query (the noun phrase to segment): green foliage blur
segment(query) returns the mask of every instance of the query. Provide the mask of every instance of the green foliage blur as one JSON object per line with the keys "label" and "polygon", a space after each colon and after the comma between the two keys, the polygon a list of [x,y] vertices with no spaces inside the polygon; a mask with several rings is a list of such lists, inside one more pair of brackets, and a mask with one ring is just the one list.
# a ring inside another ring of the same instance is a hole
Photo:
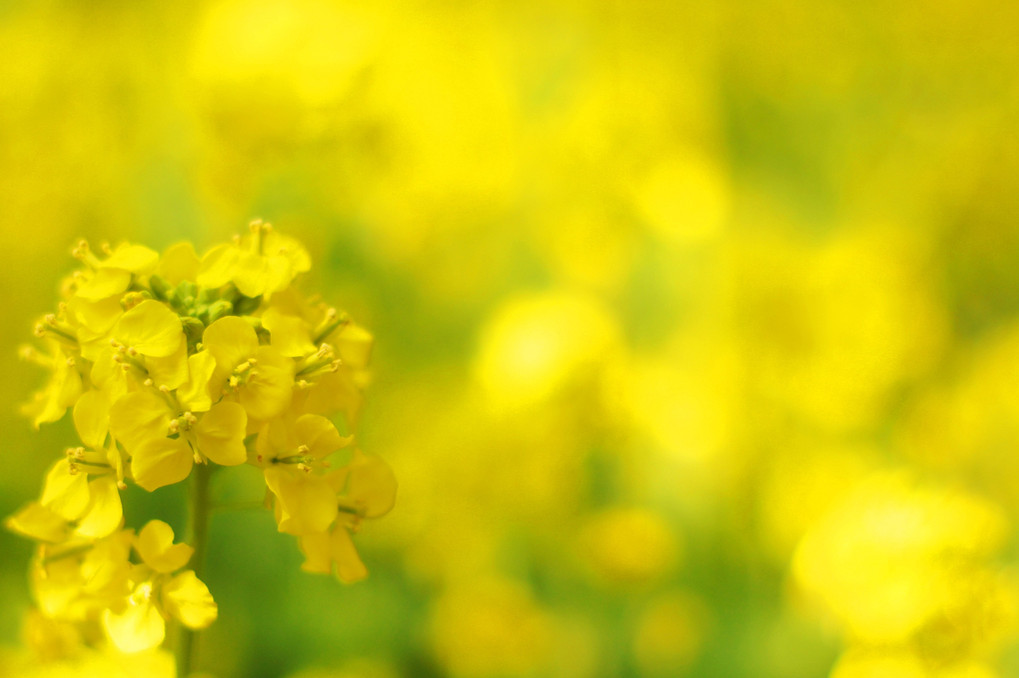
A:
{"label": "green foliage blur", "polygon": [[[303,283],[374,331],[376,342],[361,445],[390,462],[401,484],[395,511],[357,536],[370,578],[352,587],[301,572],[295,540],[277,534],[269,511],[216,514],[206,578],[221,616],[202,637],[201,668],[220,678],[568,677],[987,678],[1019,674],[1016,526],[1019,510],[1019,8],[1002,0],[861,3],[758,0],[711,3],[250,0],[158,2],[0,0],[0,288],[5,302],[0,337],[0,514],[8,515],[39,492],[44,471],[74,436],[67,420],[35,432],[17,410],[43,377],[16,355],[73,265],[68,251],[78,239],[137,242],[159,249],[185,238],[204,251],[260,217],[307,244],[315,266]],[[30,651],[22,626],[31,603],[25,578],[32,545],[4,531],[0,538],[0,658]],[[184,525],[181,489],[131,490],[125,495],[129,528],[156,517]],[[244,468],[224,470],[218,491],[244,501],[260,499]]]}

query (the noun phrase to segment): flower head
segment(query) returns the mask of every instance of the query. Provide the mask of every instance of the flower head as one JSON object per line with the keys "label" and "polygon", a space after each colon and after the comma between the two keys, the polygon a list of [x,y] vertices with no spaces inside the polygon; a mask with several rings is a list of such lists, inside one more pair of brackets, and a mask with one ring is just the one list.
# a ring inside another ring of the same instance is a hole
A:
{"label": "flower head", "polygon": [[[215,498],[208,497],[208,478],[212,470],[248,463],[261,469],[279,530],[299,537],[309,572],[335,572],[341,581],[353,582],[368,573],[351,540],[362,520],[379,517],[391,509],[397,483],[385,462],[356,450],[338,468],[332,464],[335,453],[352,448],[373,337],[345,313],[305,298],[291,283],[311,266],[304,246],[258,220],[246,235],[199,256],[188,242],[173,245],[160,254],[145,247],[127,243],[94,251],[82,240],[73,251],[82,266],[64,281],[60,305],[35,326],[43,348],[24,347],[22,356],[47,370],[49,378],[24,411],[36,426],[60,420],[70,409],[79,440],[49,466],[40,497],[6,519],[6,527],[38,543],[31,569],[32,590],[42,616],[56,624],[88,625],[90,639],[100,627],[111,645],[123,653],[137,653],[163,644],[168,620],[175,620],[188,629],[202,629],[214,621],[219,611],[207,587],[188,566],[198,547],[176,542],[170,525],[150,519],[138,533],[126,528],[120,493],[130,481],[149,491],[184,481],[200,468],[196,481],[204,513]],[[339,430],[330,417],[342,414],[345,420]]]}

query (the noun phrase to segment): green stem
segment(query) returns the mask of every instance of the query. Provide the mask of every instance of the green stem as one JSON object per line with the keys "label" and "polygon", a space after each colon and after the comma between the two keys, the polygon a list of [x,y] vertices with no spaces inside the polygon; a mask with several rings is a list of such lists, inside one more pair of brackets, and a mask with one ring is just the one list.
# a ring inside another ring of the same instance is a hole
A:
{"label": "green stem", "polygon": [[[190,562],[192,568],[199,579],[203,579],[203,570],[208,542],[208,532],[211,507],[209,487],[212,469],[208,464],[197,464],[192,471],[189,488],[189,510],[187,530],[187,543],[195,549]],[[176,652],[177,678],[188,678],[194,665],[197,652],[197,632],[180,625]]]}

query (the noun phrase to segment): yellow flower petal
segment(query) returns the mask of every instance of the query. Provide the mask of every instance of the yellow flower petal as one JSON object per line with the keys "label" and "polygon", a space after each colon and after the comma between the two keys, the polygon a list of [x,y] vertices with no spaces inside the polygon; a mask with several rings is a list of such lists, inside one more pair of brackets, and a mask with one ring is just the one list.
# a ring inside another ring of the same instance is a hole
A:
{"label": "yellow flower petal", "polygon": [[301,567],[306,572],[325,574],[331,574],[333,570],[333,564],[330,545],[331,539],[329,533],[322,532],[299,536],[299,546],[305,556],[305,560]]}
{"label": "yellow flower petal", "polygon": [[29,575],[33,597],[40,610],[50,618],[71,618],[80,617],[81,597],[79,588],[81,581],[79,565],[74,558],[60,559],[43,564],[46,549],[40,549],[39,556],[33,560]]}
{"label": "yellow flower petal", "polygon": [[154,357],[166,357],[177,351],[184,338],[180,318],[171,309],[159,302],[151,299],[143,301],[125,313],[118,322],[114,330],[114,336],[122,343],[137,350],[141,354]]}
{"label": "yellow flower petal", "polygon": [[190,474],[194,461],[193,454],[187,442],[182,439],[152,438],[140,444],[132,455],[131,466],[132,474],[136,483],[143,488],[149,491],[184,480]]}
{"label": "yellow flower petal", "polygon": [[300,392],[301,401],[299,405],[302,411],[327,414],[331,416],[335,413],[344,413],[352,426],[356,423],[363,399],[360,389],[355,382],[353,372],[344,366],[335,372],[328,373],[320,377],[311,387]]}
{"label": "yellow flower petal", "polygon": [[53,358],[53,372],[44,388],[35,394],[32,401],[23,407],[23,412],[32,417],[34,428],[38,429],[41,424],[57,421],[62,418],[67,408],[74,404],[82,391],[82,379],[77,367],[68,361],[69,357],[57,349]]}
{"label": "yellow flower petal", "polygon": [[163,587],[163,605],[168,613],[182,622],[184,626],[193,629],[201,629],[207,627],[217,618],[218,608],[206,585],[198,579],[194,571],[188,570],[179,574]]}
{"label": "yellow flower petal", "polygon": [[[124,312],[118,296],[114,295],[97,301],[90,301],[80,297],[71,298],[67,303],[68,310],[73,320],[78,326],[78,339],[83,341],[102,336],[109,331]],[[87,333],[82,332],[82,328],[88,329]]]}
{"label": "yellow flower petal", "polygon": [[125,454],[118,445],[115,439],[111,437],[108,444],[104,450],[107,463],[110,465],[118,482],[123,482],[125,477],[125,468],[128,460]]}
{"label": "yellow flower petal", "polygon": [[199,451],[215,463],[225,466],[231,466],[244,463],[248,458],[244,442],[247,426],[247,416],[243,407],[234,402],[221,402],[214,406],[199,420],[194,429]]}
{"label": "yellow flower petal", "polygon": [[306,558],[301,568],[308,572],[326,574],[334,573],[339,581],[349,584],[364,579],[369,574],[357,552],[350,534],[346,527],[338,523],[330,532],[302,535],[299,539],[299,545]]}
{"label": "yellow flower petal", "polygon": [[76,296],[91,301],[97,301],[118,295],[126,291],[131,281],[131,272],[110,268],[99,269],[90,279],[78,285]]}
{"label": "yellow flower petal", "polygon": [[284,356],[272,346],[260,346],[254,355],[258,362],[247,384],[239,390],[238,399],[251,418],[258,420],[267,420],[278,416],[289,406],[292,397],[294,364],[292,360]]}
{"label": "yellow flower petal", "polygon": [[77,432],[82,442],[88,447],[99,449],[105,441],[109,429],[110,415],[110,404],[100,391],[87,391],[80,396],[75,404],[73,411],[73,418]]}
{"label": "yellow flower petal", "polygon": [[286,456],[296,450],[299,444],[294,434],[293,428],[285,418],[279,418],[260,428],[255,441],[256,451],[267,463],[281,456]]}
{"label": "yellow flower petal", "polygon": [[117,352],[107,344],[104,348],[95,358],[89,374],[92,384],[104,394],[109,403],[114,403],[127,392],[127,377],[120,364],[114,360]]}
{"label": "yellow flower petal", "polygon": [[116,269],[138,273],[145,273],[156,266],[159,256],[155,251],[140,245],[131,245],[126,243],[118,246],[116,250],[105,260],[101,264],[102,268]]}
{"label": "yellow flower petal", "polygon": [[125,530],[97,542],[85,555],[80,566],[81,590],[90,596],[96,598],[97,604],[109,607],[115,605],[130,593],[129,575],[132,567],[129,561],[130,543],[133,531]]}
{"label": "yellow flower petal", "polygon": [[67,538],[69,531],[67,523],[60,515],[36,502],[32,502],[5,520],[5,528],[34,540],[53,543],[62,542]]}
{"label": "yellow flower petal", "polygon": [[212,381],[215,387],[220,387],[236,366],[255,354],[259,346],[255,329],[247,322],[238,316],[226,316],[214,322],[204,330],[202,341],[203,348],[215,357],[216,367]]}
{"label": "yellow flower petal", "polygon": [[170,573],[180,569],[185,566],[193,555],[193,548],[183,543],[173,544],[174,532],[168,524],[159,520],[150,520],[142,529],[135,539],[134,544],[135,549],[146,565],[159,573]]}
{"label": "yellow flower petal", "polygon": [[189,242],[182,242],[170,246],[163,252],[156,269],[156,273],[164,278],[172,285],[176,285],[185,280],[195,281],[200,267],[200,261],[195,252],[193,245]]}
{"label": "yellow flower petal", "polygon": [[235,270],[239,251],[233,245],[225,244],[213,248],[203,256],[197,275],[197,284],[202,287],[209,288],[216,288],[224,285],[231,281]]}
{"label": "yellow flower petal", "polygon": [[108,475],[93,479],[88,483],[90,495],[90,503],[84,515],[80,520],[75,531],[80,535],[91,538],[101,538],[111,534],[121,527],[123,520],[123,510],[120,496],[114,477]]}
{"label": "yellow flower petal", "polygon": [[293,279],[297,272],[294,268],[292,260],[288,257],[284,256],[270,256],[265,259],[265,288],[263,293],[267,299],[274,293],[285,290]]}
{"label": "yellow flower petal", "polygon": [[269,308],[262,316],[262,326],[269,331],[271,336],[271,345],[284,355],[290,357],[297,357],[309,354],[316,350],[316,346],[310,341],[309,328],[303,319],[297,316],[285,315],[275,308]]}
{"label": "yellow flower petal", "polygon": [[364,579],[368,574],[367,569],[359,557],[350,534],[346,527],[338,524],[332,531],[330,542],[330,554],[336,565],[336,577],[342,582],[348,584]]}
{"label": "yellow flower petal", "polygon": [[69,322],[74,326],[81,354],[84,358],[94,361],[104,350],[109,348],[108,340],[113,327],[125,311],[120,302],[121,295],[117,295],[96,301],[89,301],[79,297],[70,298],[67,303]]}
{"label": "yellow flower petal", "polygon": [[307,445],[311,456],[321,459],[349,444],[354,438],[341,436],[331,421],[322,416],[313,414],[305,414],[298,418],[293,425],[294,435],[299,444]]}
{"label": "yellow flower petal", "polygon": [[176,389],[186,382],[188,378],[188,366],[187,343],[182,337],[176,350],[170,355],[163,357],[149,357],[144,361],[149,375],[156,386],[165,386],[171,390]]}
{"label": "yellow flower petal", "polygon": [[279,468],[283,465],[271,465],[264,469],[267,486],[276,497],[279,512],[278,527],[280,532],[299,535],[326,531],[335,518],[337,513],[337,501],[333,491],[323,477],[307,475],[299,471]]}
{"label": "yellow flower petal", "polygon": [[348,323],[333,335],[333,340],[336,351],[344,363],[352,368],[362,370],[368,367],[374,342],[373,335],[364,328],[354,323]]}
{"label": "yellow flower petal", "polygon": [[271,273],[267,266],[264,258],[254,253],[248,252],[240,252],[236,259],[232,279],[241,293],[249,297],[256,297],[261,295],[265,292]]}
{"label": "yellow flower petal", "polygon": [[69,460],[65,457],[57,462],[47,474],[41,498],[40,503],[67,521],[73,521],[80,517],[88,507],[90,499],[88,476],[84,473],[71,473]]}
{"label": "yellow flower petal", "polygon": [[[273,229],[262,234],[263,240],[263,252],[271,258],[278,258],[286,260],[291,277],[299,273],[306,272],[311,269],[311,259],[303,244],[294,238],[281,234]],[[283,288],[273,288],[277,291]],[[290,284],[288,278],[286,285]]]}
{"label": "yellow flower petal", "polygon": [[217,365],[213,354],[208,351],[201,351],[188,358],[188,370],[189,376],[187,382],[180,387],[177,392],[177,398],[183,408],[193,412],[203,412],[209,409],[212,401],[209,392],[208,386]]}
{"label": "yellow flower petal", "polygon": [[114,438],[122,444],[130,455],[135,455],[137,449],[154,438],[161,438],[166,436],[172,414],[167,403],[152,388],[128,393],[119,398],[110,408],[110,430]]}
{"label": "yellow flower petal", "polygon": [[[103,615],[103,626],[112,643],[122,652],[131,654],[157,647],[163,642],[165,635],[165,623],[163,617],[150,600],[136,600],[133,595],[131,600],[124,611],[118,615],[107,609]],[[147,583],[141,586],[152,586]]]}
{"label": "yellow flower petal", "polygon": [[391,510],[395,502],[397,487],[396,477],[388,464],[376,455],[368,455],[357,449],[350,463],[333,475],[334,481],[345,479],[345,493],[341,500],[359,511],[364,518],[375,518],[383,516]]}

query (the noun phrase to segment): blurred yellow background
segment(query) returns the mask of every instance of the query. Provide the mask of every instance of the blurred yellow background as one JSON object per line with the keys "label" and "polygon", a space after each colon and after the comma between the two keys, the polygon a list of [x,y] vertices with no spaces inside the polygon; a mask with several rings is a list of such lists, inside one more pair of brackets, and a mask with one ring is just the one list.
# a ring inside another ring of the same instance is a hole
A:
{"label": "blurred yellow background", "polygon": [[[45,470],[74,436],[66,420],[35,433],[17,409],[43,379],[39,369],[16,358],[36,319],[51,308],[76,239],[135,241],[160,249],[186,238],[203,251],[261,217],[307,244],[315,265],[304,286],[352,313],[377,339],[361,444],[390,461],[401,483],[396,510],[358,536],[371,578],[351,587],[299,572],[300,555],[266,512],[217,514],[205,579],[220,605],[220,619],[203,637],[202,668],[221,678],[567,677],[986,678],[1019,674],[1019,584],[1015,574],[1019,480],[1019,9],[1000,0],[865,3],[762,0],[723,2],[329,2],[325,0],[79,2],[0,0],[0,284],[5,304],[0,335],[1,514],[36,496]],[[21,653],[30,543],[0,533],[0,646]],[[156,516],[180,526],[184,509],[174,487],[148,495],[134,487],[126,495],[130,528]]]}

